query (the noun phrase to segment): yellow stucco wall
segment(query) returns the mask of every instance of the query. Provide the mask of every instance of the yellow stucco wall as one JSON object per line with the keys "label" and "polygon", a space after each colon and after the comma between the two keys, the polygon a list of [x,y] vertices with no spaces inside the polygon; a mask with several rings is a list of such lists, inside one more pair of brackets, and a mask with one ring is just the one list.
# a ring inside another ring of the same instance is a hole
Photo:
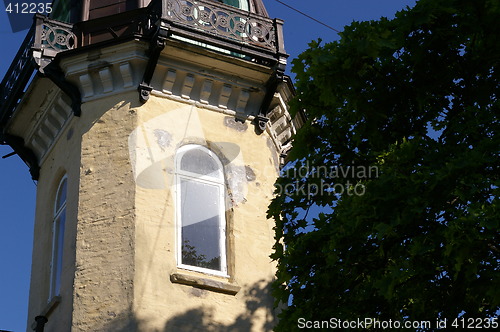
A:
{"label": "yellow stucco wall", "polygon": [[[277,154],[266,133],[257,135],[251,122],[236,123],[232,116],[154,95],[145,105],[138,102],[136,91],[83,103],[81,118],[72,117],[50,152],[44,157],[38,186],[36,236],[34,252],[29,314],[30,320],[46,307],[50,270],[52,207],[58,182],[63,173],[68,173],[68,200],[61,302],[50,315],[45,331],[226,331],[269,331],[273,325],[272,299],[267,290],[276,270],[269,257],[273,242],[273,223],[265,218],[277,173]],[[173,159],[177,148],[189,142],[206,146],[216,153],[223,163],[228,196],[226,202],[228,279],[177,268],[173,174]],[[210,290],[170,281],[174,273],[242,288],[235,294],[226,294],[223,290]],[[165,137],[167,141],[158,139],[158,132]]]}
{"label": "yellow stucco wall", "polygon": [[133,330],[131,323],[133,316],[132,310],[135,267],[134,263],[135,251],[135,186],[129,158],[127,136],[136,127],[137,115],[132,109],[138,105],[137,93],[128,93],[82,104],[82,116],[79,120],[79,127],[82,132],[79,197],[76,242],[76,265],[73,290],[74,298],[74,307],[72,317],[72,331],[90,331]]}

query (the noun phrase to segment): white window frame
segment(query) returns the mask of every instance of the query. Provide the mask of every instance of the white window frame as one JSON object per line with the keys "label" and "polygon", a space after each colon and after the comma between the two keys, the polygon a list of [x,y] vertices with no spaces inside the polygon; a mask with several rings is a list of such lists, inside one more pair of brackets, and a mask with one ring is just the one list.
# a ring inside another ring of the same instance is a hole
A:
{"label": "white window frame", "polygon": [[[189,144],[181,147],[177,150],[175,158],[175,197],[176,243],[176,249],[177,267],[188,270],[225,277],[229,277],[227,270],[227,262],[226,243],[227,239],[226,232],[225,201],[225,193],[224,170],[219,158],[211,151],[207,148],[203,146],[195,144]],[[182,264],[182,240],[181,189],[181,179],[212,185],[218,187],[219,191],[219,245],[221,270],[215,270],[186,264]],[[209,155],[216,163],[221,175],[220,179],[187,171],[181,169],[181,160],[185,153],[194,150],[200,150]]]}
{"label": "white window frame", "polygon": [[[48,301],[55,297],[60,295],[63,256],[64,250],[64,233],[66,221],[67,191],[67,177],[65,174],[59,182],[58,187],[54,201],[54,215],[52,223],[52,250],[50,270],[50,277],[49,296]],[[66,187],[66,195],[64,198],[63,202],[59,208],[57,207],[59,195],[63,187],[63,183]],[[63,222],[61,224],[61,216],[64,214]],[[62,235],[61,243],[58,241]]]}

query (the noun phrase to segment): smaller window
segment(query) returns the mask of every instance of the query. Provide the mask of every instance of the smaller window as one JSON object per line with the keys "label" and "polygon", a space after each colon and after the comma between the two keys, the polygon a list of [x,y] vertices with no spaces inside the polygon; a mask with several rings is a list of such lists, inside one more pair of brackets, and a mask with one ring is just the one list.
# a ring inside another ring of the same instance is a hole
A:
{"label": "smaller window", "polygon": [[52,249],[51,272],[49,297],[49,301],[55,296],[61,295],[60,294],[61,279],[63,256],[64,237],[66,218],[66,208],[67,186],[67,178],[65,175],[59,183],[54,206],[54,215],[52,229]]}

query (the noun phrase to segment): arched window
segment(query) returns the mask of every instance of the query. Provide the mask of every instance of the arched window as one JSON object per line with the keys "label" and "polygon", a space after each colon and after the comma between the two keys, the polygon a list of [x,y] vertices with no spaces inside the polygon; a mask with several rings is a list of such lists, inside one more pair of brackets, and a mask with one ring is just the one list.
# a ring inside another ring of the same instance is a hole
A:
{"label": "arched window", "polygon": [[55,200],[52,237],[52,253],[50,286],[49,297],[49,301],[52,297],[60,295],[62,264],[64,236],[66,217],[66,207],[67,185],[67,177],[65,175],[59,184]]}
{"label": "arched window", "polygon": [[176,212],[177,234],[177,266],[197,271],[227,276],[226,253],[226,227],[224,198],[225,190],[223,168],[221,162],[213,152],[199,145],[190,144],[180,147],[177,152],[175,164],[176,170]]}
{"label": "arched window", "polygon": [[231,6],[244,10],[249,11],[249,4],[248,0],[222,0],[222,2]]}

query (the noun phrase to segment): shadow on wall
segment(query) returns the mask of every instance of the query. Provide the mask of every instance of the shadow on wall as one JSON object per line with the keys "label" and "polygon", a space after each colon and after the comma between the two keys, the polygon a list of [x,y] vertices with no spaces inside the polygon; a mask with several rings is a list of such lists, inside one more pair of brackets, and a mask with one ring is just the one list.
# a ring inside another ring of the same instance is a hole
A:
{"label": "shadow on wall", "polygon": [[[197,331],[212,332],[236,332],[259,331],[272,331],[276,321],[275,309],[273,311],[273,299],[271,295],[271,283],[261,280],[245,291],[246,307],[246,311],[238,316],[234,321],[228,325],[214,321],[214,312],[218,309],[213,305],[209,306],[208,310],[202,307],[191,309],[182,314],[175,316],[168,320],[162,330],[154,330],[160,332],[193,332]],[[128,312],[115,317],[102,331],[111,331],[122,332],[141,331],[141,322],[132,312]]]}

